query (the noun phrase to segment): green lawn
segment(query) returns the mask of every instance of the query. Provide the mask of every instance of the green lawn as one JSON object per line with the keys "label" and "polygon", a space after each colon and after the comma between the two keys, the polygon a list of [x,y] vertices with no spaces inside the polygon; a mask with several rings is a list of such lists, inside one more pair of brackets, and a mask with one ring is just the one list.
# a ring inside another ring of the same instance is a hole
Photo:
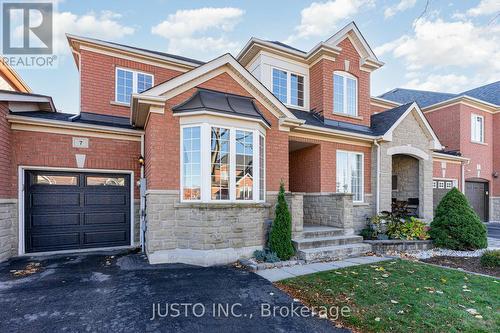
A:
{"label": "green lawn", "polygon": [[365,265],[318,273],[281,281],[278,286],[310,306],[335,306],[339,308],[349,306],[351,313],[349,317],[338,318],[341,323],[362,332],[370,331],[377,332],[500,332],[500,280],[440,268],[404,260],[393,260],[370,265]]}

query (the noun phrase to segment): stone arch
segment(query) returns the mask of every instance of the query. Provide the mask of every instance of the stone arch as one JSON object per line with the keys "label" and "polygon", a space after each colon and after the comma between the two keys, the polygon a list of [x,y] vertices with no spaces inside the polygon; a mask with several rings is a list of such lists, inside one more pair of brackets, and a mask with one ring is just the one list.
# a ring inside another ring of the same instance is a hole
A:
{"label": "stone arch", "polygon": [[398,154],[401,155],[408,155],[416,158],[420,160],[429,160],[429,155],[420,149],[415,147],[409,146],[398,146],[394,147],[391,147],[387,149],[387,155],[391,155],[390,156]]}

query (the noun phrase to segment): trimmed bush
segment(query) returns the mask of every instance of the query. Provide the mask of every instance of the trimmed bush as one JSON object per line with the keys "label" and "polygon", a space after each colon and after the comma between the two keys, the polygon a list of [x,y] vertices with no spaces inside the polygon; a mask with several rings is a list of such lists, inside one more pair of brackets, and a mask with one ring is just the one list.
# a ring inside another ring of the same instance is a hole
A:
{"label": "trimmed bush", "polygon": [[481,257],[480,262],[482,266],[492,268],[500,268],[500,250],[494,250],[490,251],[485,251]]}
{"label": "trimmed bush", "polygon": [[291,221],[291,217],[285,197],[284,183],[281,182],[275,214],[275,218],[272,224],[269,239],[269,246],[271,251],[275,253],[282,260],[287,260],[294,255],[295,252],[292,243],[291,236],[292,232]]}
{"label": "trimmed bush", "polygon": [[454,187],[443,198],[437,207],[435,217],[431,224],[430,234],[433,239],[436,246],[456,250],[473,250],[487,247],[487,235],[486,228],[481,221],[468,202],[464,194]]}

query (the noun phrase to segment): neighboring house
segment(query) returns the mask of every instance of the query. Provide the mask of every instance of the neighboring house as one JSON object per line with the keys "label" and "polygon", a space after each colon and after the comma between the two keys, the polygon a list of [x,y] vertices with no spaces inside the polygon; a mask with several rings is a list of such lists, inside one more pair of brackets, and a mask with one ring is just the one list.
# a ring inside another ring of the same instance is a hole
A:
{"label": "neighboring house", "polygon": [[[435,160],[434,167],[434,200],[436,205],[442,196],[453,186],[450,182],[456,182],[463,177],[465,181],[459,188],[465,193],[473,207],[483,221],[500,221],[500,182],[499,178],[500,166],[500,133],[496,130],[500,125],[500,81],[499,81],[457,94],[423,91],[398,88],[383,94],[378,98],[388,101],[399,103],[417,102],[445,148],[445,152],[469,158],[462,171],[456,167],[450,171],[450,164]],[[398,104],[390,104],[391,107]]]}
{"label": "neighboring house", "polygon": [[[460,164],[464,158],[438,153],[443,147],[417,104],[407,103],[382,112],[372,104],[370,96],[370,73],[382,66],[354,23],[350,24],[306,53],[281,43],[252,38],[236,58],[227,53],[206,63],[183,57],[94,39],[69,35],[68,39],[80,76],[80,114],[76,116],[57,112],[39,101],[37,111],[33,105],[36,95],[26,95],[25,108],[13,107],[17,94],[3,93],[1,125],[10,149],[9,181],[2,183],[5,197],[11,199],[12,225],[10,236],[2,239],[12,247],[9,255],[28,253],[143,245],[151,263],[180,262],[206,265],[228,263],[262,248],[281,182],[285,184],[299,256],[307,260],[354,255],[371,249],[352,234],[366,226],[366,219],[380,211],[390,210],[393,198],[418,201],[418,216],[428,221],[433,218],[433,160],[438,156]],[[314,225],[323,227],[311,232]]]}

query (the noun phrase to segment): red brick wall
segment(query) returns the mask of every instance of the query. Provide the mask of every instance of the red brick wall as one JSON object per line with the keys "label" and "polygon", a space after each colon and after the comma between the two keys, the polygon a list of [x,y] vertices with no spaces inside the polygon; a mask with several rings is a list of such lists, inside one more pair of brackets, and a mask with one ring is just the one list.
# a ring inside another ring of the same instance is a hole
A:
{"label": "red brick wall", "polygon": [[[471,158],[470,164],[465,167],[465,179],[478,177],[477,174],[477,164],[481,164],[481,169],[480,178],[492,181],[493,163],[493,115],[490,113],[482,111],[470,106],[460,104],[460,118],[461,116],[460,128],[461,152],[466,157]],[[471,143],[471,114],[477,114],[484,117],[484,144]]]}
{"label": "red brick wall", "polygon": [[[438,137],[442,145],[446,146],[445,150],[459,150],[460,148],[461,133],[459,129],[461,128],[461,114],[459,105],[452,105],[438,110],[424,113],[431,126]],[[469,123],[469,128],[468,132],[470,133],[470,120]]]}
{"label": "red brick wall", "polygon": [[321,174],[320,170],[321,148],[320,144],[315,144],[315,145],[291,152],[289,155],[289,165],[290,191],[295,192],[321,192]]}
{"label": "red brick wall", "polygon": [[[12,135],[13,158],[11,165],[12,169],[11,186],[17,192],[18,165],[31,166],[56,167],[77,168],[75,154],[86,154],[85,168],[90,169],[109,169],[130,170],[134,171],[135,181],[139,180],[140,174],[140,167],[137,161],[140,151],[140,142],[102,138],[89,137],[89,149],[72,148],[72,135],[13,130]],[[136,187],[134,192],[137,199],[139,195]]]}
{"label": "red brick wall", "polygon": [[154,75],[154,85],[170,79],[183,73],[174,70],[142,63],[138,61],[127,60],[93,52],[86,50],[81,50],[81,67],[80,72],[81,88],[81,111],[127,117],[130,115],[130,107],[110,104],[110,102],[115,101],[115,72],[116,67],[122,67],[149,73]]}
{"label": "red brick wall", "polygon": [[313,143],[315,146],[296,151],[290,155],[290,183],[295,189],[291,188],[292,191],[315,192],[336,192],[336,154],[337,150],[360,152],[364,153],[364,189],[365,193],[371,193],[371,147],[366,147],[341,143],[293,137],[290,139],[294,141]]}
{"label": "red brick wall", "polygon": [[12,169],[11,168],[11,133],[10,126],[6,118],[9,112],[8,105],[5,101],[0,104],[0,198],[15,198],[15,193],[13,193],[10,182]]}
{"label": "red brick wall", "polygon": [[378,105],[370,104],[370,115],[372,115],[376,113],[380,113],[385,111],[391,109],[391,107],[383,107]]}
{"label": "red brick wall", "polygon": [[[310,71],[310,89],[311,93],[310,97],[311,109],[315,109],[319,112],[322,112],[325,118],[365,125],[370,125],[370,73],[359,69],[360,57],[349,39],[345,38],[339,45],[343,49],[337,57],[335,61],[323,59],[313,66]],[[355,76],[358,80],[358,113],[359,119],[331,114],[333,111],[333,71],[345,71],[345,60],[349,60],[350,64],[349,69],[349,73]]]}
{"label": "red brick wall", "polygon": [[[178,116],[173,118],[172,107],[188,99],[197,90],[193,88],[178,95],[167,101],[164,114],[151,114],[146,129],[145,141],[146,173],[149,189],[171,189],[178,190],[180,186],[180,129]],[[266,109],[263,105],[256,101],[257,106],[271,124],[271,129],[267,129],[266,138],[266,191],[275,191],[279,189],[280,180],[283,179],[288,189],[288,134],[279,130],[279,123],[277,118]],[[199,87],[247,96],[251,96],[248,91],[241,86],[228,74],[224,73],[203,83]]]}
{"label": "red brick wall", "polygon": [[458,180],[458,188],[461,192],[462,189],[461,178],[461,164],[447,162],[446,165],[446,169],[445,174],[443,177],[442,166],[442,161],[438,160],[434,160],[433,165],[433,177],[436,178],[445,178],[454,179]]}

